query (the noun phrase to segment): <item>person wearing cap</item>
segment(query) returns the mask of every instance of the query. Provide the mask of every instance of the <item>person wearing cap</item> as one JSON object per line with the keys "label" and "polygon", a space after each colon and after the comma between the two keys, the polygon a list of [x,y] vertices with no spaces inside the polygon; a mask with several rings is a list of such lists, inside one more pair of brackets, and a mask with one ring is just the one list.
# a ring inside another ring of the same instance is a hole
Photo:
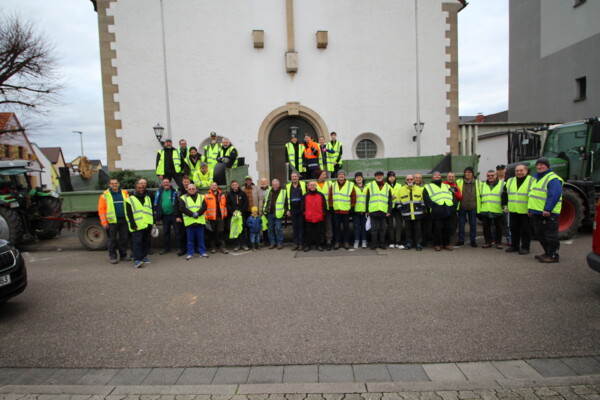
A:
{"label": "person wearing cap", "polygon": [[551,170],[548,158],[542,157],[536,161],[536,168],[537,172],[534,176],[535,181],[532,185],[529,195],[528,204],[528,212],[533,218],[535,234],[545,253],[534,256],[537,260],[543,263],[555,263],[559,262],[559,253],[560,243],[558,233],[558,222],[562,204],[562,192],[563,180]]}
{"label": "person wearing cap", "polygon": [[396,175],[394,171],[388,171],[387,176],[387,182],[391,189],[392,197],[394,203],[390,215],[386,220],[387,228],[387,235],[389,244],[389,248],[393,248],[404,249],[404,247],[401,243],[402,225],[402,217],[399,207],[399,192],[402,186],[396,180]]}
{"label": "person wearing cap", "polygon": [[266,215],[268,222],[268,228],[270,245],[268,249],[274,249],[276,246],[279,251],[283,248],[283,241],[282,220],[287,211],[286,190],[281,188],[280,180],[276,179],[272,179],[271,185],[266,194],[263,207],[263,214]]}
{"label": "person wearing cap", "polygon": [[242,217],[241,231],[237,237],[233,238],[234,246],[234,252],[239,251],[241,247],[243,250],[248,251],[249,249],[246,244],[246,235],[244,227],[245,225],[245,219],[248,214],[248,198],[244,190],[241,190],[239,183],[233,179],[230,184],[230,191],[227,193],[226,198],[227,214],[229,218],[228,224],[232,230],[233,228],[234,213],[238,212]]}
{"label": "person wearing cap", "polygon": [[366,215],[366,209],[367,187],[364,182],[363,172],[356,172],[354,176],[354,188],[356,195],[356,203],[354,209],[353,219],[354,237],[354,248],[357,249],[362,244],[363,249],[367,247]]}
{"label": "person wearing cap", "polygon": [[304,138],[303,149],[303,165],[305,169],[304,178],[307,179],[316,179],[316,174],[319,169],[320,150],[317,144],[313,140],[311,136],[307,133]]}
{"label": "person wearing cap", "polygon": [[371,250],[375,250],[378,246],[382,249],[386,249],[385,242],[386,218],[390,215],[393,200],[392,196],[391,189],[385,180],[383,171],[377,171],[375,174],[375,180],[368,185],[368,191],[366,200],[367,208],[367,214],[370,220],[371,226]]}
{"label": "person wearing cap", "polygon": [[422,220],[424,216],[425,205],[423,195],[423,188],[414,184],[414,180],[413,175],[407,175],[405,179],[406,184],[402,186],[398,192],[398,202],[405,228],[406,236],[406,242],[405,249],[408,250],[415,247],[417,251],[422,251]]}
{"label": "person wearing cap", "polygon": [[237,161],[238,154],[237,149],[233,146],[228,138],[223,138],[221,148],[218,154],[217,158],[217,162],[225,164],[226,168],[230,168],[233,169],[237,168],[238,160]]}
{"label": "person wearing cap", "polygon": [[[495,245],[497,249],[502,249],[503,216],[503,212],[501,199],[504,185],[504,181],[498,181],[495,170],[489,170],[486,175],[487,180],[481,183],[480,195],[481,197],[481,204],[479,214],[483,223],[484,242],[483,248],[489,248]],[[491,229],[493,225],[495,229],[492,233]]]}
{"label": "person wearing cap", "polygon": [[179,153],[173,146],[171,138],[166,138],[164,142],[164,147],[157,152],[156,161],[156,174],[161,181],[165,178],[171,180],[175,180],[178,186],[181,186],[181,174],[183,170],[182,162],[180,158]]}
{"label": "person wearing cap", "polygon": [[[503,220],[504,224],[503,233],[506,238],[506,243],[508,246],[512,246],[512,239],[510,223],[510,213],[507,212],[503,214]],[[496,171],[499,181],[506,181],[506,165],[500,164],[496,166]],[[506,184],[505,187],[506,189]]]}
{"label": "person wearing cap", "polygon": [[259,248],[260,238],[262,230],[262,218],[258,214],[258,207],[254,205],[251,209],[251,213],[246,222],[247,231],[249,232],[249,241],[250,247],[253,251],[257,251]]}
{"label": "person wearing cap", "polygon": [[477,247],[476,237],[477,223],[477,215],[480,211],[481,202],[480,193],[480,186],[474,175],[474,169],[469,166],[464,169],[464,178],[457,180],[456,184],[461,194],[461,198],[458,205],[458,214],[459,218],[458,231],[458,240],[454,246],[458,247],[465,245],[465,227],[468,219],[469,227],[470,243],[471,247]]}
{"label": "person wearing cap", "polygon": [[529,254],[530,250],[531,234],[531,223],[528,214],[528,203],[529,193],[534,179],[528,173],[527,164],[518,164],[515,168],[515,177],[509,178],[506,183],[502,197],[503,210],[506,209],[510,214],[510,218],[511,224],[510,229],[512,236],[512,243],[505,251],[510,253],[517,252],[522,255]]}
{"label": "person wearing cap", "polygon": [[452,217],[455,211],[457,201],[455,196],[448,185],[444,184],[441,179],[441,174],[438,170],[432,173],[432,182],[426,185],[424,191],[424,199],[425,205],[429,208],[432,224],[432,238],[435,251],[439,251],[443,248],[449,251],[453,251],[453,247],[449,245],[453,220]]}
{"label": "person wearing cap", "polygon": [[202,164],[202,156],[198,152],[196,147],[192,146],[189,149],[185,158],[181,158],[184,160],[184,175],[191,177],[195,176],[196,171],[199,171]]}
{"label": "person wearing cap", "polygon": [[[337,182],[333,183],[330,188],[329,199],[328,198],[330,209],[333,209],[333,216],[334,250],[338,250],[343,240],[343,245],[346,250],[350,250],[350,238],[351,234],[349,221],[350,214],[356,203],[356,194],[353,183],[346,180],[346,175],[345,171],[340,169],[337,173]],[[343,225],[343,237],[341,233],[340,225]]]}
{"label": "person wearing cap", "polygon": [[328,150],[326,154],[327,160],[327,169],[331,174],[331,178],[337,178],[337,173],[342,167],[342,156],[343,150],[341,142],[337,140],[337,132],[331,132],[330,136],[330,140],[327,144],[326,149]]}
{"label": "person wearing cap", "polygon": [[194,171],[192,178],[193,183],[199,188],[205,188],[203,189],[209,188],[214,179],[213,176],[213,170],[209,168],[208,164],[205,162],[201,162],[199,170]]}
{"label": "person wearing cap", "polygon": [[218,141],[216,132],[210,132],[210,140],[209,144],[205,145],[203,149],[203,161],[207,163],[210,170],[213,170],[217,163],[217,158],[219,153],[221,149],[221,145]]}
{"label": "person wearing cap", "polygon": [[302,209],[305,220],[305,233],[304,252],[310,251],[311,245],[316,244],[318,251],[323,251],[325,242],[325,227],[324,227],[326,212],[326,203],[325,196],[317,190],[317,184],[314,180],[307,183],[307,191],[302,200]]}
{"label": "person wearing cap", "polygon": [[301,175],[306,171],[302,162],[303,146],[299,142],[297,137],[295,133],[291,135],[290,142],[286,143],[285,148],[285,164],[288,168],[288,179],[291,179],[291,174],[295,171]]}
{"label": "person wearing cap", "polygon": [[286,188],[287,207],[288,209],[286,215],[291,218],[294,244],[291,251],[302,251],[304,247],[304,215],[302,211],[302,201],[303,197],[306,192],[306,183],[300,180],[300,174],[295,171],[291,173],[291,182],[287,183]]}
{"label": "person wearing cap", "polygon": [[316,190],[323,194],[325,198],[326,202],[326,212],[324,224],[325,226],[325,231],[326,243],[325,247],[328,252],[332,249],[333,233],[332,214],[332,210],[329,205],[329,201],[331,184],[327,179],[327,171],[323,170],[318,170],[316,173],[317,177]]}

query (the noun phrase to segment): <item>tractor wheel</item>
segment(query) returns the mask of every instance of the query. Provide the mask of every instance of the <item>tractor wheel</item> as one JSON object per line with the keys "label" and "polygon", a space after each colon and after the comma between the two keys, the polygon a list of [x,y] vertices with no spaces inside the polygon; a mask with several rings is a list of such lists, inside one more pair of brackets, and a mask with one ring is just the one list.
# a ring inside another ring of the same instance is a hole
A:
{"label": "tractor wheel", "polygon": [[89,250],[104,250],[107,248],[108,236],[105,230],[102,226],[98,217],[88,217],[79,224],[78,235],[81,244]]}
{"label": "tractor wheel", "polygon": [[[62,229],[64,222],[56,220],[41,219],[35,223],[35,233],[39,239],[50,239],[58,235]],[[37,200],[39,212],[42,217],[61,217],[62,215],[61,203],[59,199],[52,197],[42,197]]]}
{"label": "tractor wheel", "polygon": [[8,240],[10,242],[14,245],[19,244],[23,237],[24,231],[21,219],[18,213],[10,208],[4,207],[0,207],[0,239]]}
{"label": "tractor wheel", "polygon": [[567,188],[563,190],[562,197],[562,206],[559,218],[559,238],[562,240],[566,240],[571,239],[582,225],[585,213],[585,207],[582,199],[577,193],[570,189]]}

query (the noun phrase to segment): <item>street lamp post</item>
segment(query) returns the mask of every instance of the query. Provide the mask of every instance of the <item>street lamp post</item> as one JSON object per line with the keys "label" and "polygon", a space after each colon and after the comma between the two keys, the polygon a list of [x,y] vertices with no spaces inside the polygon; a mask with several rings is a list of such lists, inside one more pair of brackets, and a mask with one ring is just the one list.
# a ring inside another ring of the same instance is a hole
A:
{"label": "street lamp post", "polygon": [[81,157],[85,156],[84,155],[83,144],[83,132],[81,131],[72,131],[72,133],[78,133],[80,135],[81,153]]}
{"label": "street lamp post", "polygon": [[423,130],[425,123],[419,120],[414,124],[413,123],[416,134],[415,138],[417,143],[417,155],[420,156],[421,151],[420,140],[421,134]]}
{"label": "street lamp post", "polygon": [[164,131],[164,127],[162,127],[158,122],[157,125],[153,127],[154,134],[161,145],[162,147],[163,143],[161,139],[162,139]]}

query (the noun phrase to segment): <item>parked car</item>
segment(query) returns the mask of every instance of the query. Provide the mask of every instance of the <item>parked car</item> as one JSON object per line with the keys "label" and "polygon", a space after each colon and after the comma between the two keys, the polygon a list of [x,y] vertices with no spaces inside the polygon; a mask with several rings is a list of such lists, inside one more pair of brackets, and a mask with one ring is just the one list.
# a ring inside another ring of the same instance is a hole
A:
{"label": "parked car", "polygon": [[0,239],[0,303],[4,303],[9,299],[23,292],[27,285],[27,275],[25,263],[22,256],[18,250],[8,242],[5,240]]}
{"label": "parked car", "polygon": [[594,269],[595,271],[600,272],[600,200],[596,206],[596,212],[593,224],[593,231],[592,252],[588,253],[587,258],[587,262],[590,268]]}

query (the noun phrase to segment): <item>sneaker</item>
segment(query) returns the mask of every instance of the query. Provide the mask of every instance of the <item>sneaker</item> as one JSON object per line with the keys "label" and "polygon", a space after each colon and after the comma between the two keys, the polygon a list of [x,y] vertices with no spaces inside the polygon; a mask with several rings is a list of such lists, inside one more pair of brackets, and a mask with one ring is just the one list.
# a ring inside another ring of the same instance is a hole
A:
{"label": "sneaker", "polygon": [[311,247],[310,249],[310,246],[305,246],[303,249],[304,252],[306,252],[310,251]]}
{"label": "sneaker", "polygon": [[291,250],[293,251],[297,251],[298,249],[298,245],[294,244],[294,245]]}
{"label": "sneaker", "polygon": [[186,261],[187,259],[188,261],[193,259],[193,255],[187,255],[186,257]]}
{"label": "sneaker", "polygon": [[182,256],[186,254],[186,251],[182,250],[180,250],[177,252],[177,256]]}
{"label": "sneaker", "polygon": [[530,250],[528,249],[523,248],[518,251],[519,256],[520,255],[526,255],[530,253]]}
{"label": "sneaker", "polygon": [[389,248],[394,248],[397,246],[395,244],[391,244],[390,243]]}
{"label": "sneaker", "polygon": [[327,243],[326,248],[327,251],[331,251],[332,247],[330,243]]}
{"label": "sneaker", "polygon": [[115,258],[111,258],[110,261],[111,264],[116,264],[120,261]]}
{"label": "sneaker", "polygon": [[146,257],[143,259],[143,263],[149,264],[153,262],[152,261]]}
{"label": "sneaker", "polygon": [[362,246],[362,248],[367,248],[367,241],[365,241],[367,240],[363,241]]}
{"label": "sneaker", "polygon": [[344,243],[344,249],[349,250],[351,247],[349,243]]}
{"label": "sneaker", "polygon": [[209,258],[209,255],[206,253],[202,253],[201,256],[203,258]]}
{"label": "sneaker", "polygon": [[273,249],[277,246],[274,244],[270,244],[268,248],[271,249]]}
{"label": "sneaker", "polygon": [[395,247],[398,249],[402,250],[405,249],[405,246],[400,244],[397,244]]}
{"label": "sneaker", "polygon": [[380,247],[382,249],[386,249],[386,248],[385,244],[381,244]]}
{"label": "sneaker", "polygon": [[283,245],[282,244],[278,244],[277,247],[278,251],[279,250],[283,249]]}
{"label": "sneaker", "polygon": [[416,251],[422,251],[422,247],[419,245],[416,246]]}
{"label": "sneaker", "polygon": [[245,251],[249,251],[250,250],[248,246],[247,245],[243,245],[245,246],[242,246],[242,249]]}
{"label": "sneaker", "polygon": [[405,245],[404,249],[407,250],[413,249],[412,248],[412,244],[408,243],[409,244]]}
{"label": "sneaker", "polygon": [[216,248],[211,248],[210,251],[211,254],[215,254],[216,252]]}
{"label": "sneaker", "polygon": [[139,260],[138,260],[134,262],[134,266],[137,268],[141,268],[143,265],[143,261]]}
{"label": "sneaker", "polygon": [[221,249],[220,249],[223,254],[229,254],[228,250],[223,246],[222,245]]}
{"label": "sneaker", "polygon": [[240,249],[240,247],[239,246],[235,246],[233,250],[234,252],[238,252]]}
{"label": "sneaker", "polygon": [[127,262],[131,261],[132,260],[131,257],[130,257],[126,255],[124,257],[123,255],[120,259],[120,261]]}
{"label": "sneaker", "polygon": [[304,250],[304,246],[303,245],[299,245],[298,247],[298,251],[303,251]]}
{"label": "sneaker", "polygon": [[323,250],[324,252],[324,248],[322,246],[318,246],[317,249],[317,250],[322,252]]}
{"label": "sneaker", "polygon": [[356,249],[360,248],[359,247],[359,241],[355,241],[354,244],[353,248]]}
{"label": "sneaker", "polygon": [[455,247],[460,247],[464,245],[464,242],[463,241],[459,241],[455,243],[454,246]]}
{"label": "sneaker", "polygon": [[159,254],[160,255],[164,255],[170,252],[170,250],[164,250],[164,249],[160,251]]}
{"label": "sneaker", "polygon": [[340,246],[340,244],[336,242],[334,246],[333,245],[333,250],[338,250]]}

